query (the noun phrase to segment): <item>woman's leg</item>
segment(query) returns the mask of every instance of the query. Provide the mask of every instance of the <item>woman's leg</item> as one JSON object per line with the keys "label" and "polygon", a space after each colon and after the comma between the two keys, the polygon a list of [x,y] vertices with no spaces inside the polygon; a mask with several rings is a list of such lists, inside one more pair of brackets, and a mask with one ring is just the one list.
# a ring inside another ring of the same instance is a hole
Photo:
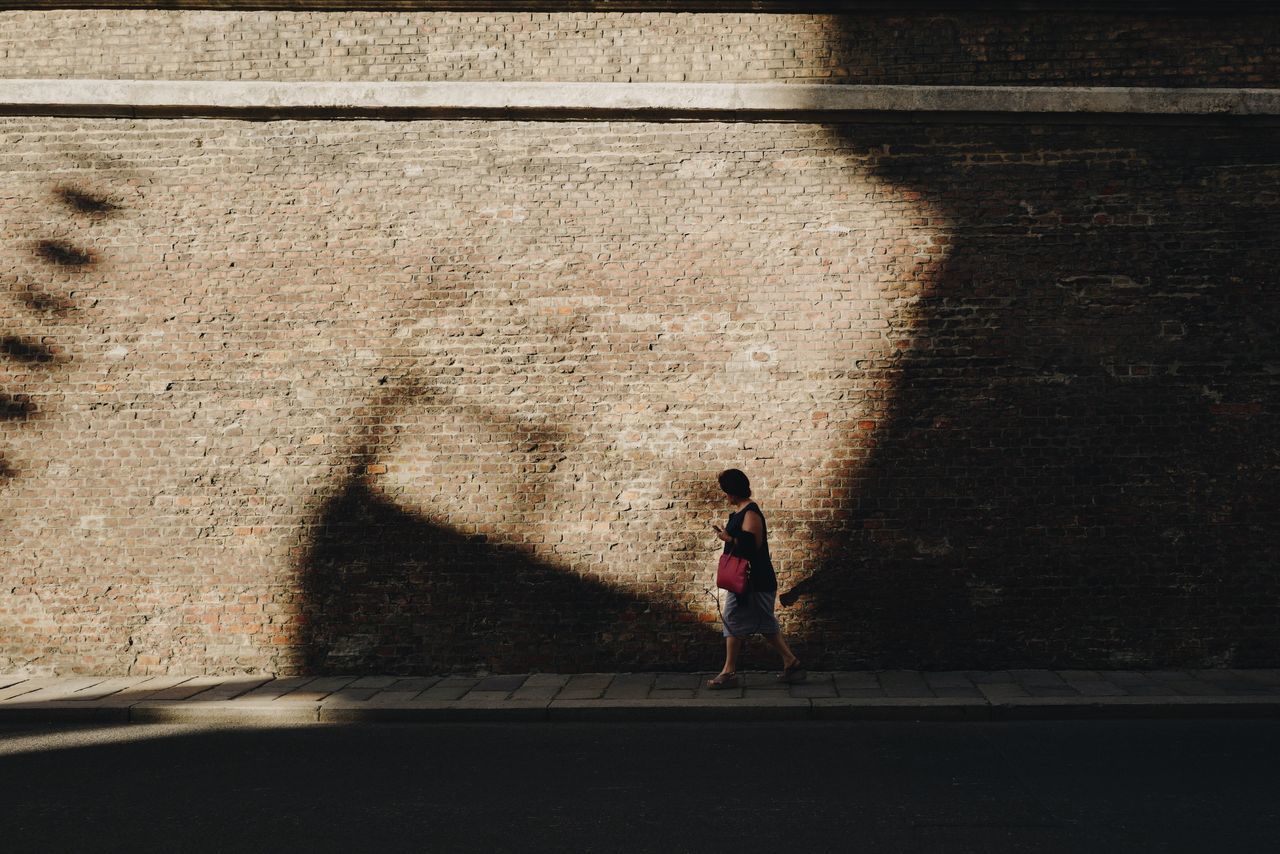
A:
{"label": "woman's leg", "polygon": [[765,641],[778,652],[782,656],[784,667],[791,667],[799,661],[787,644],[780,631],[773,634],[766,634],[762,635]]}
{"label": "woman's leg", "polygon": [[743,639],[739,637],[727,636],[725,640],[726,649],[725,662],[721,672],[723,674],[735,673],[737,666],[737,660],[743,644]]}

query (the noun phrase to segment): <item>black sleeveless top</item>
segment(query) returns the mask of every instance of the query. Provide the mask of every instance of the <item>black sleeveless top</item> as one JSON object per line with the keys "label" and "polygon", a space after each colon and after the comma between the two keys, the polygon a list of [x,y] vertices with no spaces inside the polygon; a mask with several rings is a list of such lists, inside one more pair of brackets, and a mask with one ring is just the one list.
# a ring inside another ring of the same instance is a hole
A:
{"label": "black sleeveless top", "polygon": [[[767,534],[767,525],[764,521],[764,516],[755,502],[750,502],[741,510],[731,514],[724,530],[727,535],[739,538],[738,545],[733,552],[735,556],[747,558],[750,565],[750,578],[749,591],[762,592],[773,592],[777,590],[776,576],[769,553]],[[746,514],[750,509],[760,513],[762,522],[761,543],[760,547],[754,548],[752,534],[743,531],[743,524]],[[729,553],[731,543],[725,542],[723,552]]]}

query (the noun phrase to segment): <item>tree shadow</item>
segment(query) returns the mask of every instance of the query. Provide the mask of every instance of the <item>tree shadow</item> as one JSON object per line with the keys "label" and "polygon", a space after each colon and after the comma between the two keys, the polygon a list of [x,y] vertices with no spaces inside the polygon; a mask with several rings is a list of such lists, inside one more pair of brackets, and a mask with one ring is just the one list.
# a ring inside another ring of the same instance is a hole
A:
{"label": "tree shadow", "polygon": [[[42,411],[32,394],[19,389],[30,382],[70,364],[71,356],[46,336],[6,333],[0,334],[0,362],[15,365],[20,369],[18,378],[9,380],[19,388],[0,392],[0,421],[30,422],[42,416]],[[76,308],[75,302],[64,294],[50,293],[22,276],[5,277],[4,288],[9,298],[40,323],[69,316]],[[46,238],[33,241],[28,248],[29,255],[45,269],[73,277],[94,268],[100,261],[96,253],[69,240],[58,238]],[[58,184],[52,193],[58,205],[82,220],[95,221],[115,215],[122,207],[97,194],[69,184]],[[0,483],[16,477],[19,470],[0,453]]]}

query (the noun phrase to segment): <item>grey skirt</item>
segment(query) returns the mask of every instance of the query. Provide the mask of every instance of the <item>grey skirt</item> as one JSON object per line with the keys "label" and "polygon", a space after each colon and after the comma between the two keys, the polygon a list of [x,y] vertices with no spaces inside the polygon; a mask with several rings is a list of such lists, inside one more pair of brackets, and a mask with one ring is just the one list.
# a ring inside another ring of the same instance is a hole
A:
{"label": "grey skirt", "polygon": [[776,591],[761,592],[739,595],[729,591],[725,591],[722,611],[724,626],[722,634],[726,637],[742,637],[754,634],[775,634],[780,630],[774,614]]}

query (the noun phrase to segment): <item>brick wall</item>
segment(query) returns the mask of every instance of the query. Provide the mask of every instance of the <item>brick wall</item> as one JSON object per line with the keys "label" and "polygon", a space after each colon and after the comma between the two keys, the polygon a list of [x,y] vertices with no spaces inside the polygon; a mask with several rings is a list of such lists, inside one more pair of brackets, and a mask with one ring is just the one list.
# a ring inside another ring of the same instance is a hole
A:
{"label": "brick wall", "polygon": [[967,13],[919,11],[908,15],[829,15],[628,13],[322,12],[114,10],[0,11],[0,76],[292,80],[470,80],[847,82],[889,84],[1121,85],[1146,86],[1278,86],[1280,79],[1280,15],[1156,15],[1136,13]]}
{"label": "brick wall", "polygon": [[1280,660],[1271,486],[1277,474],[1275,236],[1280,230],[1277,128],[1104,126],[151,120],[0,117],[3,300],[0,669],[36,672],[407,672],[710,667],[720,642],[707,580],[718,546],[709,526],[727,515],[714,475],[728,465],[748,471],[767,516],[783,589],[799,588],[783,623],[814,667],[1273,666]]}

